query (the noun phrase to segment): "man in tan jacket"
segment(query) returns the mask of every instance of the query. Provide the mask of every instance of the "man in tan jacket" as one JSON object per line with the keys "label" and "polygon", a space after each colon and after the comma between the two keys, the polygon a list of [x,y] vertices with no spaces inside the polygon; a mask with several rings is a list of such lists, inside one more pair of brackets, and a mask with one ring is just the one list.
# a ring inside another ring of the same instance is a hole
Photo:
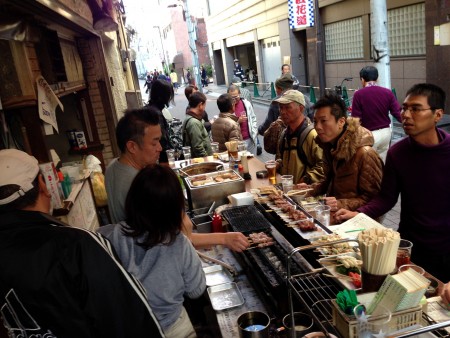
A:
{"label": "man in tan jacket", "polygon": [[219,151],[223,152],[227,150],[225,143],[232,140],[242,140],[241,130],[238,122],[238,118],[234,114],[234,109],[235,107],[232,96],[229,94],[222,94],[217,100],[217,105],[220,112],[219,116],[212,125],[211,134],[214,142],[219,142]]}

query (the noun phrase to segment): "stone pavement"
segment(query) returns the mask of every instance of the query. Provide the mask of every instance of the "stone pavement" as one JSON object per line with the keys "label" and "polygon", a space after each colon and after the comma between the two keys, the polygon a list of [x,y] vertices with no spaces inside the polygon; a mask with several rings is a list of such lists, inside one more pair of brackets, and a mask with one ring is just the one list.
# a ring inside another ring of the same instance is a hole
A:
{"label": "stone pavement", "polygon": [[[400,218],[400,197],[397,204],[386,214],[382,224],[387,227],[392,229],[397,230]],[[203,88],[204,94],[216,98],[227,91],[227,86],[223,85],[217,85],[213,83],[209,83],[208,87]],[[264,151],[261,155],[255,157],[259,159],[264,162],[273,158],[274,155],[269,154]],[[270,100],[266,100],[258,100],[258,102],[254,102],[254,104],[265,105],[269,106]],[[396,138],[392,140],[394,143],[401,138]],[[262,121],[258,121],[258,123],[262,123]],[[266,101],[266,104],[263,102]]]}

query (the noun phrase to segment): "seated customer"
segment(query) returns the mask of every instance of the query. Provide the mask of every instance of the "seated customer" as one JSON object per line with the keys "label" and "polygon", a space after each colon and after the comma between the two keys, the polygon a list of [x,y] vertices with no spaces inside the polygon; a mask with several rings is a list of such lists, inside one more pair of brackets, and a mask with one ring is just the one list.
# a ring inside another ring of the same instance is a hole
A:
{"label": "seated customer", "polygon": [[345,103],[340,97],[333,93],[328,93],[315,103],[314,125],[318,135],[317,144],[323,149],[325,180],[315,185],[312,195],[321,195],[326,194],[326,204],[331,206],[331,211],[335,211],[339,208],[354,210],[365,204],[379,192],[382,178],[383,162],[377,153],[372,147],[374,140],[371,132],[360,125],[359,119],[347,117]]}
{"label": "seated customer", "polygon": [[183,123],[183,146],[191,146],[191,152],[192,158],[210,156],[212,155],[212,151],[209,136],[202,122],[202,118],[206,105],[206,96],[200,92],[193,92],[189,98],[189,108],[186,113],[186,117]]}
{"label": "seated customer", "polygon": [[183,305],[183,297],[196,298],[200,297],[206,289],[205,279],[200,260],[188,238],[182,234],[182,225],[184,214],[184,196],[177,176],[169,167],[157,165],[150,165],[139,172],[132,183],[125,203],[126,221],[118,224],[101,227],[98,231],[108,238],[112,243],[118,254],[124,267],[142,283],[147,292],[149,302],[153,309],[158,320],[164,331],[166,338],[195,337],[195,332]]}
{"label": "seated customer", "polygon": [[227,150],[225,143],[232,140],[242,140],[241,130],[238,122],[238,118],[234,114],[234,104],[233,99],[230,94],[222,94],[217,100],[217,105],[220,112],[218,117],[212,126],[211,133],[213,141],[219,143],[219,151],[223,152]]}
{"label": "seated customer", "polygon": [[276,156],[277,168],[282,175],[293,175],[293,179],[294,183],[305,183],[309,184],[321,181],[324,174],[323,170],[322,149],[317,145],[316,140],[317,133],[312,126],[310,120],[304,116],[305,102],[303,94],[295,90],[287,90],[282,96],[275,100],[280,105],[280,117],[286,127],[279,137]]}
{"label": "seated customer", "polygon": [[444,114],[446,95],[443,89],[433,84],[421,83],[413,86],[407,91],[401,113],[403,128],[407,136],[396,143],[388,150],[380,193],[368,203],[353,211],[342,209],[337,211],[335,215],[337,221],[343,221],[355,216],[359,211],[375,219],[393,208],[401,194],[401,205],[400,220],[398,230],[402,238],[412,241],[414,246],[411,255],[411,261],[422,267],[428,272],[442,281],[450,281],[450,210],[448,201],[450,200],[450,160],[450,135],[437,127],[437,123],[441,120]]}

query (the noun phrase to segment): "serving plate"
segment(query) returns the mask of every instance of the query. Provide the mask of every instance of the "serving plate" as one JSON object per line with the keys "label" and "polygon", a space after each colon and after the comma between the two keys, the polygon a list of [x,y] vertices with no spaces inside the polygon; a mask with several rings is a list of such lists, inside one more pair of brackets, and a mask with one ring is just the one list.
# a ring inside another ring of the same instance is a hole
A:
{"label": "serving plate", "polygon": [[215,311],[220,311],[233,308],[238,307],[244,304],[244,300],[240,291],[236,283],[232,282],[213,286],[208,288],[207,291],[211,301],[212,306]]}
{"label": "serving plate", "polygon": [[336,271],[336,268],[335,264],[326,264],[330,262],[335,261],[333,258],[337,258],[336,259],[340,256],[350,256],[354,257],[359,260],[362,260],[361,256],[357,253],[353,252],[347,252],[349,253],[345,253],[328,257],[323,257],[325,258],[318,259],[318,261],[329,273],[330,274],[336,277],[335,279],[345,288],[350,290],[354,290],[356,291],[361,289],[362,288],[358,288],[353,284],[351,280],[348,279],[338,278],[344,276]]}

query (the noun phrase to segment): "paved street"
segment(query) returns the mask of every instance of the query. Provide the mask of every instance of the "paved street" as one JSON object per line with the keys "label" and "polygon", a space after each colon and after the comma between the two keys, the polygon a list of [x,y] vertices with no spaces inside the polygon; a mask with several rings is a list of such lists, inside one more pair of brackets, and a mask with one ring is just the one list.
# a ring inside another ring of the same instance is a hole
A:
{"label": "paved street", "polygon": [[[207,103],[206,110],[210,119],[219,113],[216,103],[217,97],[226,92],[227,86],[218,86],[214,84],[211,84],[205,88],[204,92],[208,99]],[[175,104],[169,108],[169,109],[173,116],[184,121],[185,111],[187,104],[187,100],[184,94],[184,87],[180,87],[175,97]],[[397,229],[398,227],[400,212],[400,199],[397,204],[390,212],[386,214],[383,225],[390,228]],[[258,125],[263,122],[267,114],[268,108],[268,104],[258,103],[263,100],[259,100],[253,104],[258,123]],[[262,154],[256,157],[264,162],[270,159],[273,159],[274,155],[268,154],[263,150]],[[141,91],[145,96],[145,90],[143,90],[144,80],[140,80]],[[261,144],[263,140],[261,136],[259,137]]]}

